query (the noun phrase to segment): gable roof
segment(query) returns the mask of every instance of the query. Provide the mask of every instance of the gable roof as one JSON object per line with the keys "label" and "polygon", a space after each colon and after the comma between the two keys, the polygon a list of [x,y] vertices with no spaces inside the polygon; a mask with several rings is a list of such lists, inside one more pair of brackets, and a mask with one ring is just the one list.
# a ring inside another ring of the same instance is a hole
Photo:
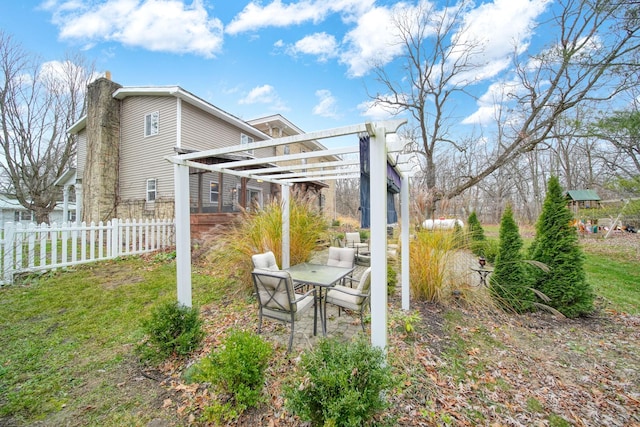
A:
{"label": "gable roof", "polygon": [[[120,100],[134,96],[172,96],[178,98],[187,103],[241,129],[242,131],[261,139],[271,139],[270,137],[243,120],[230,114],[185,90],[178,86],[141,86],[139,87],[122,87],[116,90],[113,94],[113,98]],[[73,124],[67,131],[69,134],[76,134],[86,127],[86,114]]]}
{"label": "gable roof", "polygon": [[572,190],[568,191],[566,197],[574,201],[600,201],[601,199],[595,191],[596,190],[585,189],[587,190]]}

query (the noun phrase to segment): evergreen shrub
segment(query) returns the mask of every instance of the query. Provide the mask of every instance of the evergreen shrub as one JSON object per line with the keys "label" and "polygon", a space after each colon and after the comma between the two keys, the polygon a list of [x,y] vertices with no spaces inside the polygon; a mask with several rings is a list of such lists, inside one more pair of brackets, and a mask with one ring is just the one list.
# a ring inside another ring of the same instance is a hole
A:
{"label": "evergreen shrub", "polygon": [[261,400],[265,379],[265,372],[269,364],[269,360],[272,354],[272,347],[259,336],[252,332],[232,329],[222,343],[220,348],[213,351],[196,366],[192,375],[194,381],[211,383],[216,391],[225,395],[226,403],[217,402],[205,410],[205,421],[225,422],[235,419],[247,409],[256,406]]}
{"label": "evergreen shrub", "polygon": [[551,177],[548,182],[546,195],[541,214],[536,223],[536,235],[529,251],[529,258],[544,264],[548,267],[549,272],[539,271],[534,272],[536,279],[534,287],[550,299],[547,304],[571,319],[592,312],[595,295],[591,287],[587,282],[584,267],[584,255],[580,247],[576,228],[572,226],[573,216],[567,205],[561,186],[557,177]]}
{"label": "evergreen shrub", "polygon": [[316,348],[302,355],[298,370],[299,376],[284,386],[285,402],[286,408],[314,426],[331,426],[335,427],[350,426],[356,427],[369,424],[375,415],[385,409],[388,405],[383,394],[393,386],[391,368],[386,365],[383,351],[370,345],[364,338],[347,344],[334,339],[321,340]]}
{"label": "evergreen shrub", "polygon": [[142,328],[146,336],[145,340],[135,348],[143,361],[158,362],[165,360],[171,356],[186,356],[197,348],[204,337],[204,333],[198,309],[194,307],[187,307],[175,302],[166,302],[153,309],[151,316],[142,322]]}

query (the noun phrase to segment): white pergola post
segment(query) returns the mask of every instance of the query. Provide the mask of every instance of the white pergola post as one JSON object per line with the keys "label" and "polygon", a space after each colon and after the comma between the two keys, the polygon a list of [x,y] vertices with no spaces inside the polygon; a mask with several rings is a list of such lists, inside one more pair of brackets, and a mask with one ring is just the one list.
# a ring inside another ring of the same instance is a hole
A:
{"label": "white pergola post", "polygon": [[175,218],[176,246],[177,288],[177,296],[179,304],[188,307],[192,307],[191,261],[190,232],[190,211],[189,188],[189,167],[182,164],[174,164]]}
{"label": "white pergola post", "polygon": [[387,160],[385,127],[376,127],[370,134],[370,233],[371,269],[371,344],[386,351],[387,343],[387,237],[386,233],[387,219]]}
{"label": "white pergola post", "polygon": [[401,287],[402,309],[406,311],[410,309],[409,271],[409,261],[410,257],[409,252],[409,194],[410,176],[401,173],[401,190],[400,194],[401,214]]}
{"label": "white pergola post", "polygon": [[284,184],[281,186],[282,204],[282,268],[290,268],[290,195],[289,186]]}

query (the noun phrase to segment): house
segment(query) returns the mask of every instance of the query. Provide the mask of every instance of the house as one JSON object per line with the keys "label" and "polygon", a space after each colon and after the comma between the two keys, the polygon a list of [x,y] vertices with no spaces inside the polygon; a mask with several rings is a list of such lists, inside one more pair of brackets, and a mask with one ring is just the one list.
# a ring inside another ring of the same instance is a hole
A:
{"label": "house", "polygon": [[[23,207],[16,199],[2,195],[0,195],[0,228],[4,228],[4,224],[8,222],[20,223],[26,226],[28,224],[34,222],[35,218],[33,212]],[[62,203],[57,203],[55,209],[49,214],[49,219],[51,223],[61,223],[75,220],[75,203],[69,203],[70,208],[67,212],[67,217],[65,218]]]}
{"label": "house", "polygon": [[[280,115],[248,122],[242,120],[218,108],[178,86],[124,87],[112,81],[108,73],[106,77],[100,78],[89,85],[87,92],[87,114],[69,129],[69,133],[77,138],[77,160],[75,182],[76,200],[81,201],[81,216],[84,221],[91,222],[105,221],[114,218],[172,218],[174,214],[174,165],[165,159],[178,153],[189,153],[267,140],[276,132],[280,134],[303,132]],[[192,229],[196,232],[216,224],[227,222],[243,209],[258,207],[279,196],[280,187],[256,180],[225,173],[218,173],[191,167],[190,172],[190,206]],[[246,151],[239,154],[200,159],[200,163],[217,164],[236,160],[272,157],[279,154],[274,147]],[[320,209],[322,200],[322,191],[327,185],[310,180],[307,186],[317,192]],[[311,144],[304,149],[319,149],[324,147]]]}

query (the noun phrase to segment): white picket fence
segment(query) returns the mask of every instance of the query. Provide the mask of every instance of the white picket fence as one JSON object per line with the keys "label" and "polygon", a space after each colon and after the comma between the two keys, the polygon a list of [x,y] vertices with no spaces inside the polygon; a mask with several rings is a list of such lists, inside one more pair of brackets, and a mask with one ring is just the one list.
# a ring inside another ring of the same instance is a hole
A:
{"label": "white picket fence", "polygon": [[147,253],[175,245],[175,220],[124,220],[114,219],[105,223],[87,223],[44,224],[39,225],[32,223],[25,226],[20,223],[5,223],[0,242],[0,285],[12,283],[15,275],[19,273],[41,270],[45,270],[114,258],[127,255]]}

